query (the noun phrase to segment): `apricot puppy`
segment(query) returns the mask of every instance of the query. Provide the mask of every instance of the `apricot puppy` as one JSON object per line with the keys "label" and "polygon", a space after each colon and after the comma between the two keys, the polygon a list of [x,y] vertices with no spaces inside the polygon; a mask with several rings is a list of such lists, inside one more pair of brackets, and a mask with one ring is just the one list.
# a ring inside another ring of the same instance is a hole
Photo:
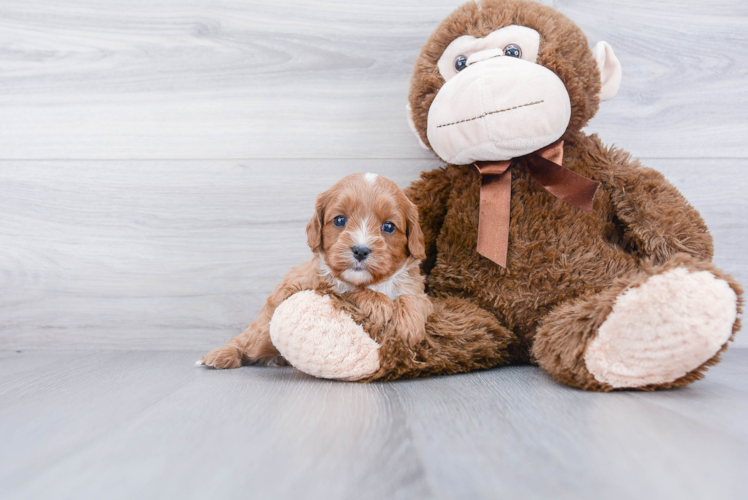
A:
{"label": "apricot puppy", "polygon": [[275,309],[291,295],[304,290],[333,291],[359,308],[376,331],[383,328],[412,346],[424,339],[426,320],[434,309],[424,290],[424,280],[419,270],[420,259],[425,257],[424,238],[418,223],[418,212],[415,206],[393,182],[376,174],[368,173],[347,176],[317,198],[315,213],[307,226],[307,242],[314,254],[311,260],[290,270],[263,306],[257,319],[240,335],[202,357],[196,364],[220,368],[237,368],[243,364],[284,362],[270,340],[269,325]]}

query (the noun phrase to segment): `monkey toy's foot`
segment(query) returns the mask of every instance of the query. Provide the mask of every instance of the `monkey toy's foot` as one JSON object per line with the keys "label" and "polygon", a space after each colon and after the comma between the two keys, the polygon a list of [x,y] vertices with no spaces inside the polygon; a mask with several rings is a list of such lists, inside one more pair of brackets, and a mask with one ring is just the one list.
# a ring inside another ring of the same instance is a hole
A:
{"label": "monkey toy's foot", "polygon": [[270,334],[273,344],[290,363],[299,370],[316,377],[352,381],[360,380],[371,376],[380,369],[379,344],[372,339],[360,325],[344,312],[336,308],[329,296],[321,296],[312,291],[301,291],[290,297],[277,308],[270,323]]}
{"label": "monkey toy's foot", "polygon": [[643,283],[626,289],[616,297],[611,311],[599,327],[597,335],[587,344],[584,356],[586,367],[596,380],[613,388],[631,388],[669,384],[684,377],[703,365],[719,352],[731,337],[738,310],[738,296],[728,282],[719,278],[709,271],[675,267],[647,278]]}

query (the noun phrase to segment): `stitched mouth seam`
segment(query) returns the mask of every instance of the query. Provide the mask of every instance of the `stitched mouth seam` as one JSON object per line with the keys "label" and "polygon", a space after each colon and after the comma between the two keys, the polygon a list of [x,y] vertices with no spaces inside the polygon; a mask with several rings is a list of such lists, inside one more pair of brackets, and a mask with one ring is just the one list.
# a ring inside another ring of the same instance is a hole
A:
{"label": "stitched mouth seam", "polygon": [[479,116],[450,123],[439,125],[435,128],[439,128],[454,125],[479,119],[483,118],[489,115],[508,111],[520,108],[534,105],[539,104],[545,102],[542,100],[533,102],[508,108],[485,113]]}

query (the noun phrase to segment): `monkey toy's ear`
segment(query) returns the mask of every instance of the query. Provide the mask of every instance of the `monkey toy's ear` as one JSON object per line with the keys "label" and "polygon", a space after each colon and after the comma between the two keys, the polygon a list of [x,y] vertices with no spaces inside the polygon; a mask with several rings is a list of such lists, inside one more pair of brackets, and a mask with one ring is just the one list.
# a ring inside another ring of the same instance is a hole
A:
{"label": "monkey toy's ear", "polygon": [[412,109],[409,102],[406,105],[406,113],[409,127],[411,131],[416,137],[420,145],[423,149],[430,150],[430,148],[424,143],[419,134],[415,126],[414,121],[412,117]]}
{"label": "monkey toy's ear", "polygon": [[615,97],[619,89],[622,75],[622,70],[621,65],[612,48],[607,42],[601,41],[592,50],[595,59],[601,76],[601,88],[599,96],[601,101],[608,100]]}

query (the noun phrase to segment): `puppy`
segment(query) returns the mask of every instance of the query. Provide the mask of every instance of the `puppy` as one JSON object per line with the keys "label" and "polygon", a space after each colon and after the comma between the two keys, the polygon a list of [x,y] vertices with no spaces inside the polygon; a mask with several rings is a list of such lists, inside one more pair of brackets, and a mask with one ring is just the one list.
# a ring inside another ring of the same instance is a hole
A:
{"label": "puppy", "polygon": [[424,291],[424,281],[419,269],[420,260],[425,257],[424,238],[419,225],[417,208],[393,182],[376,174],[368,173],[347,176],[317,198],[315,213],[306,228],[308,244],[315,255],[311,260],[291,270],[266,301],[259,314],[259,318],[240,335],[202,357],[196,364],[222,368],[237,368],[243,364],[285,362],[270,340],[269,325],[275,309],[290,296],[302,290],[316,290],[321,293],[332,292],[353,304],[365,316],[372,331],[382,330],[399,337],[411,347],[425,338],[425,322],[434,309]]}

